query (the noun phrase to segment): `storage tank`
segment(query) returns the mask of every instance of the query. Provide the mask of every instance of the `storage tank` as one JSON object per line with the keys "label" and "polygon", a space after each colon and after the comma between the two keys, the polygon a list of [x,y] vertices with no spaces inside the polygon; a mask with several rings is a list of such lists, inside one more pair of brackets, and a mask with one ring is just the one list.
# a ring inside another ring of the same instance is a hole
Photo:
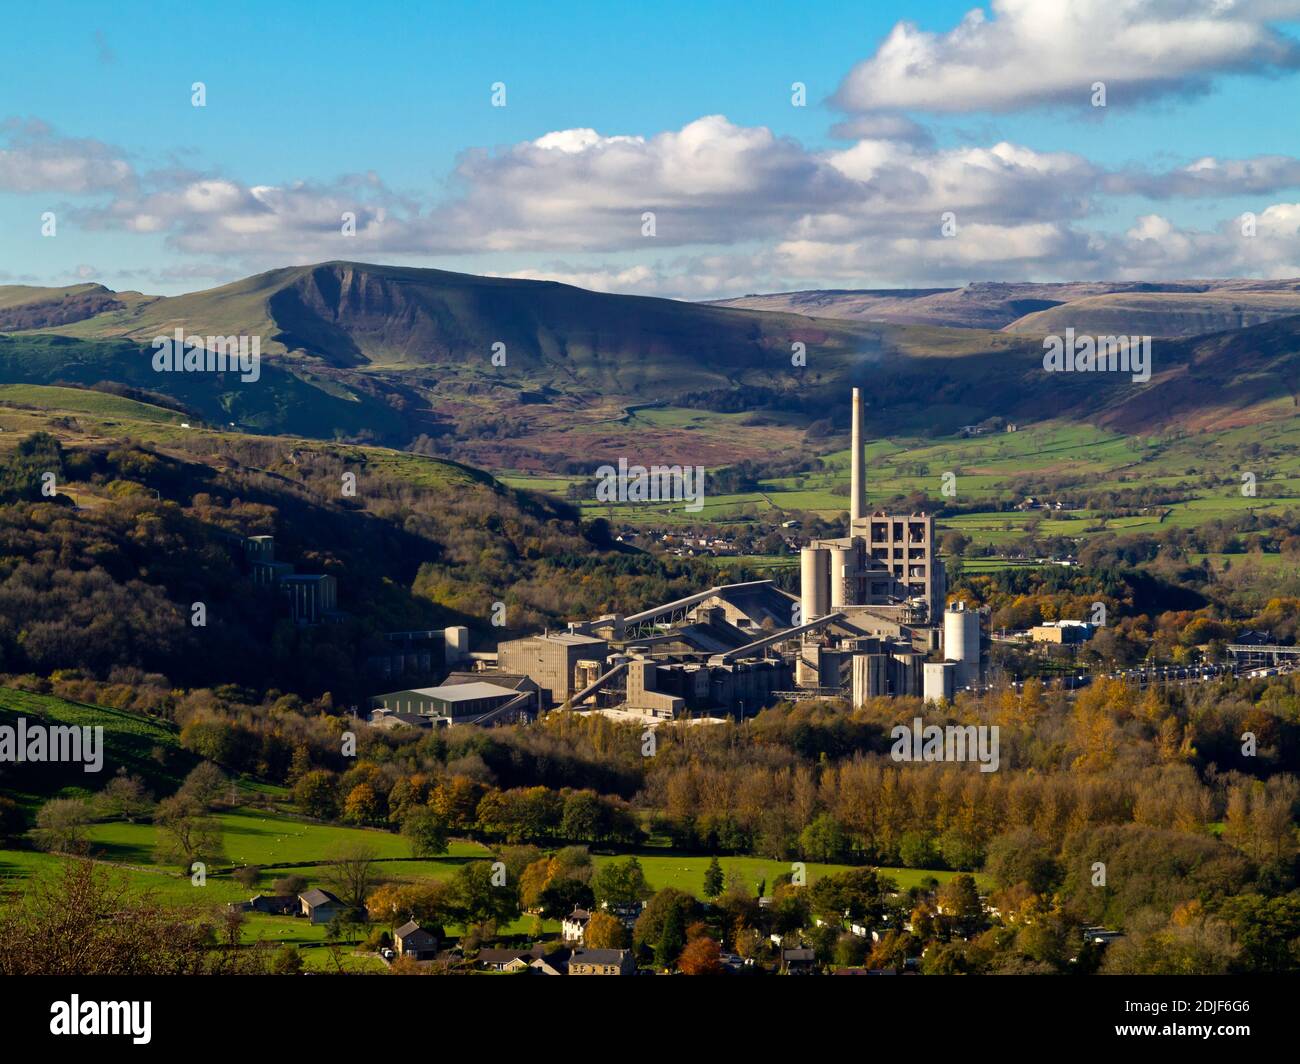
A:
{"label": "storage tank", "polygon": [[955,694],[957,665],[953,662],[928,662],[923,664],[923,697],[926,702],[952,701]]}
{"label": "storage tank", "polygon": [[852,662],[852,697],[854,708],[859,707],[870,698],[889,695],[889,673],[890,657],[882,654],[854,654]]}
{"label": "storage tank", "polygon": [[804,547],[801,552],[801,607],[802,623],[806,624],[829,613],[830,569],[830,552],[824,548]]}
{"label": "storage tank", "polygon": [[921,666],[923,662],[922,655],[912,652],[895,652],[892,659],[894,676],[893,691],[896,696],[916,696],[921,694]]}
{"label": "storage tank", "polygon": [[979,682],[980,660],[980,625],[978,612],[966,609],[960,602],[956,607],[946,610],[944,616],[944,659],[957,663],[957,686],[969,686]]}
{"label": "storage tank", "polygon": [[856,553],[851,547],[832,547],[830,551],[830,604],[833,609],[847,605],[856,604],[853,589],[855,579],[852,574],[857,573]]}

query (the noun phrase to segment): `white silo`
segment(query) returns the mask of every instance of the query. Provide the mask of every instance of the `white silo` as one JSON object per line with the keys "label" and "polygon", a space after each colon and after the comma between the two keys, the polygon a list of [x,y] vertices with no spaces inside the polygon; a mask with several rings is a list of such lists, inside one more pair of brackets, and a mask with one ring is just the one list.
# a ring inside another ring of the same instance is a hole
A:
{"label": "white silo", "polygon": [[923,697],[926,702],[952,701],[955,694],[957,665],[953,662],[928,662],[923,664]]}
{"label": "white silo", "polygon": [[455,664],[469,658],[469,635],[468,628],[464,626],[448,626],[444,631],[444,659],[446,664]]}
{"label": "white silo", "polygon": [[856,562],[857,552],[851,547],[837,546],[830,549],[830,605],[833,609],[856,603],[853,588],[857,566]]}
{"label": "white silo", "polygon": [[980,625],[978,612],[966,609],[964,603],[959,602],[944,612],[944,659],[956,663],[956,681],[959,686],[970,686],[978,683],[980,674]]}
{"label": "white silo", "polygon": [[801,615],[802,623],[806,624],[829,613],[830,578],[830,553],[826,548],[804,547],[801,551]]}

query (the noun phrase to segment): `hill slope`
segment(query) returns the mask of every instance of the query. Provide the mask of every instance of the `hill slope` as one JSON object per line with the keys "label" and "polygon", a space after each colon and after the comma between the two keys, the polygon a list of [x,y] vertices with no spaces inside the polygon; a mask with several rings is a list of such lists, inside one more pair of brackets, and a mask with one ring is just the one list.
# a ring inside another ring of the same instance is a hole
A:
{"label": "hill slope", "polygon": [[[166,298],[133,298],[82,319],[0,338],[0,383],[42,384],[116,382],[172,397],[207,421],[260,432],[372,438],[493,468],[547,469],[580,459],[600,462],[650,446],[648,459],[721,463],[797,445],[804,430],[821,421],[820,435],[845,427],[847,387],[865,387],[872,432],[941,435],[994,416],[1025,422],[1054,418],[1156,428],[1174,412],[1194,424],[1233,424],[1247,408],[1254,417],[1283,415],[1293,390],[1269,362],[1252,381],[1233,381],[1224,359],[1204,356],[1195,372],[1225,389],[1186,387],[1177,367],[1200,358],[1179,340],[1157,341],[1157,378],[1137,386],[1124,374],[1044,374],[1041,336],[1071,326],[1081,333],[1200,333],[1224,324],[1238,331],[1259,319],[1300,312],[1300,285],[1287,281],[1218,281],[1171,283],[978,284],[952,290],[790,293],[714,305],[592,292],[559,283],[475,276],[438,270],[330,262],[273,270],[207,291]],[[262,338],[263,377],[255,386],[207,374],[157,374],[150,367],[148,341],[179,329],[202,336],[254,335]],[[728,424],[725,445],[698,452],[699,436],[665,413],[653,437],[626,431],[630,410],[648,406],[755,415]],[[9,297],[16,307],[55,303],[25,290]],[[908,324],[867,319],[892,315]],[[1287,354],[1270,346],[1269,359]]]}
{"label": "hill slope", "polygon": [[1134,334],[1168,337],[1197,335],[1258,324],[1283,316],[1300,314],[1300,283],[1293,279],[1270,281],[1245,280],[1166,282],[974,283],[961,288],[917,290],[808,291],[748,296],[718,302],[713,305],[772,311],[799,312],[830,318],[979,329],[996,329],[1041,336],[1073,327],[1077,332]]}

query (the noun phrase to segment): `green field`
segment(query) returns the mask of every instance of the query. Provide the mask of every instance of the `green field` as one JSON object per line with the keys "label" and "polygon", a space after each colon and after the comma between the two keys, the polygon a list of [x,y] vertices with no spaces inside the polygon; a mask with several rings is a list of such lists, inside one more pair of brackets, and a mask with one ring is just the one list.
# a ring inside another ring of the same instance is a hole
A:
{"label": "green field", "polygon": [[[976,546],[998,547],[1022,538],[1032,527],[1041,536],[1063,536],[1084,540],[1103,531],[1131,533],[1173,527],[1194,527],[1251,511],[1278,512],[1300,504],[1300,417],[1239,429],[1190,436],[1150,437],[1126,436],[1088,426],[1049,421],[1013,432],[965,438],[875,440],[867,446],[867,495],[871,507],[918,492],[940,500],[944,473],[954,474],[957,505],[1017,503],[1047,477],[1062,489],[1084,494],[1158,486],[1182,491],[1193,497],[1145,513],[1104,520],[1092,511],[985,511],[945,517],[939,521],[939,531],[958,530],[970,536]],[[832,491],[848,482],[849,451],[824,454],[825,470],[761,481],[756,491],[705,497],[701,511],[687,514],[682,503],[609,505],[596,502],[590,479],[506,474],[501,479],[512,486],[564,495],[574,483],[592,496],[579,501],[585,516],[607,516],[620,523],[657,527],[758,518],[774,520],[798,511],[811,511],[830,519],[847,511],[847,495]],[[641,412],[636,416],[681,421],[699,412],[662,409]],[[1255,496],[1241,494],[1241,473],[1255,475]]]}

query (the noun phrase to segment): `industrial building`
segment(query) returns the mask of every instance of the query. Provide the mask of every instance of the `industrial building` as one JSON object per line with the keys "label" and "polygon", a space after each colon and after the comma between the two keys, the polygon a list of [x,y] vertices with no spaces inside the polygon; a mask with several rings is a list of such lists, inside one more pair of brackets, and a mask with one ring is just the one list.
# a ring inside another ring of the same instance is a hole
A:
{"label": "industrial building", "polygon": [[375,696],[371,699],[372,722],[379,722],[388,714],[429,718],[434,723],[487,723],[505,713],[516,714],[535,706],[535,690],[520,691],[482,680],[469,682],[446,684],[437,687],[397,691]]}
{"label": "industrial building", "polygon": [[571,631],[562,633],[548,633],[504,642],[498,645],[497,666],[504,672],[526,675],[538,685],[543,705],[561,704],[574,695],[578,665],[583,662],[598,668],[610,650],[607,640],[581,632]]}
{"label": "industrial building", "polygon": [[1062,620],[1058,621],[1048,621],[1031,629],[1031,640],[1036,643],[1048,643],[1062,645],[1076,645],[1088,641],[1095,634],[1096,626],[1089,622],[1074,620]]}
{"label": "industrial building", "polygon": [[896,609],[905,608],[912,619],[927,620],[942,612],[945,593],[944,569],[935,552],[933,518],[927,514],[893,515],[879,511],[867,513],[861,390],[854,388],[852,398],[850,512],[848,537],[814,540],[801,550],[801,620],[810,621],[847,606],[886,606]]}
{"label": "industrial building", "polygon": [[937,553],[932,515],[868,512],[861,394],[853,391],[849,535],[813,540],[801,549],[799,594],[791,594],[767,580],[715,586],[631,615],[612,614],[570,623],[567,630],[502,641],[494,653],[470,654],[457,629],[418,634],[435,654],[441,637],[447,665],[474,663],[475,671],[451,672],[440,687],[392,692],[372,700],[376,714],[414,714],[449,722],[492,723],[518,712],[526,696],[538,712],[556,708],[657,721],[748,716],[781,699],[837,696],[858,705],[876,697],[912,697],[940,703],[982,683],[981,614],[959,602],[947,606],[943,565]]}

